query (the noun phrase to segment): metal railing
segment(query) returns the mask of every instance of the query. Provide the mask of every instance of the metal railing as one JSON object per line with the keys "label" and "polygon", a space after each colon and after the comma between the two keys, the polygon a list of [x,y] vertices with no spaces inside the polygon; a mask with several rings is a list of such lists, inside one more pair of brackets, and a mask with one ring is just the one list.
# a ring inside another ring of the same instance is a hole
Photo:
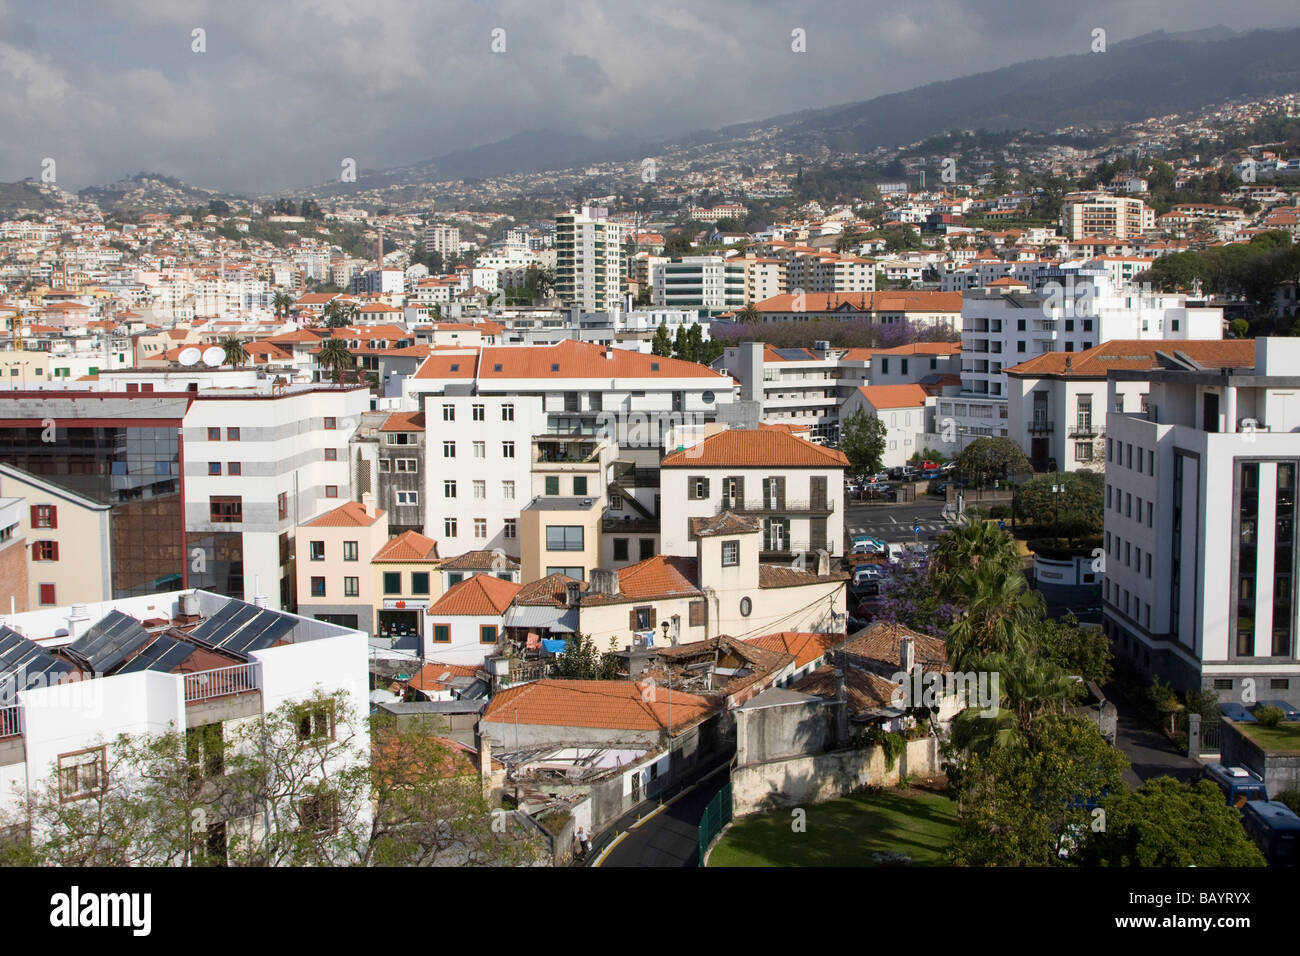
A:
{"label": "metal railing", "polygon": [[194,702],[260,690],[260,662],[255,661],[247,663],[187,674],[184,675],[184,695],[186,703]]}
{"label": "metal railing", "polygon": [[732,796],[732,785],[729,781],[710,801],[701,817],[698,827],[698,865],[703,867],[705,857],[712,843],[732,820],[733,805]]}
{"label": "metal railing", "polygon": [[835,502],[832,498],[805,500],[795,499],[773,500],[769,498],[740,500],[725,496],[719,500],[715,514],[729,511],[740,514],[784,515],[789,514],[832,514],[835,509]]}
{"label": "metal railing", "polygon": [[0,738],[16,736],[22,734],[22,712],[20,704],[7,707],[0,708]]}

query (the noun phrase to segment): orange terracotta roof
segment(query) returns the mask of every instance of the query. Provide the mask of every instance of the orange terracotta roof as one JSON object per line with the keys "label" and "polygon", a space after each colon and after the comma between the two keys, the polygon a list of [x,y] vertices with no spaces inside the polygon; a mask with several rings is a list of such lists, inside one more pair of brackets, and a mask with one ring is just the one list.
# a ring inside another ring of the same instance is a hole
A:
{"label": "orange terracotta roof", "polygon": [[433,692],[449,689],[450,685],[443,682],[450,677],[474,677],[479,669],[475,666],[448,664],[432,661],[425,664],[407,683],[413,689],[424,692]]}
{"label": "orange terracotta roof", "polygon": [[833,570],[824,575],[820,575],[813,571],[798,570],[792,567],[774,564],[759,564],[759,587],[766,588],[793,587],[806,585],[842,582],[848,580],[848,572]]}
{"label": "orange terracotta roof", "polygon": [[942,639],[914,631],[898,623],[880,621],[872,624],[850,637],[841,648],[846,653],[892,666],[900,665],[901,641],[903,637],[912,637],[915,662],[924,666],[926,670],[948,671],[946,645]]}
{"label": "orange terracotta roof", "polygon": [[1004,370],[1009,374],[1020,376],[1046,376],[1088,378],[1105,378],[1108,370],[1150,370],[1160,367],[1156,352],[1172,355],[1176,352],[1183,353],[1201,365],[1214,368],[1253,368],[1255,363],[1255,344],[1253,339],[1228,339],[1224,340],[1112,340],[1081,352],[1072,353],[1050,352]]}
{"label": "orange terracotta roof", "polygon": [[656,555],[637,563],[618,570],[619,595],[615,597],[599,594],[585,593],[582,600],[583,606],[696,595],[700,593],[696,585],[699,564],[695,558],[676,556]]}
{"label": "orange terracotta roof", "polygon": [[588,584],[560,573],[553,573],[523,586],[516,596],[514,603],[518,606],[543,606],[564,607],[567,600],[567,586],[572,583],[578,584],[581,591],[586,591]]}
{"label": "orange terracotta roof", "polygon": [[499,616],[507,609],[522,587],[518,584],[489,574],[475,574],[451,587],[443,596],[428,609],[428,616],[462,615],[473,616]]}
{"label": "orange terracotta roof", "polygon": [[475,550],[449,558],[442,567],[447,570],[516,570],[520,567],[518,559],[492,550]]}
{"label": "orange terracotta roof", "polygon": [[875,409],[886,409],[924,406],[927,398],[926,390],[920,384],[899,384],[895,385],[861,386],[856,389]]}
{"label": "orange terracotta roof", "polygon": [[[489,346],[481,349],[481,358],[473,354],[456,358],[434,354],[427,359],[416,373],[415,378],[435,379],[453,377],[472,377],[477,358],[478,379],[582,378],[642,378],[661,377],[726,379],[721,373],[697,363],[618,348],[609,350],[610,358],[606,358],[606,349],[594,344],[567,340],[551,346]],[[458,364],[460,369],[449,369],[452,364]]]}
{"label": "orange terracotta roof", "polygon": [[617,680],[563,680],[543,679],[500,691],[484,711],[483,721],[507,724],[515,723],[564,727],[590,727],[617,730],[658,732],[669,729],[669,704],[671,700],[671,731],[675,735],[689,728],[714,710],[714,705],[704,697],[656,686],[653,695],[646,692],[647,685],[640,682]]}
{"label": "orange terracotta roof", "polygon": [[796,668],[800,668],[825,655],[828,650],[845,641],[845,635],[813,632],[793,632],[787,631],[747,639],[745,643],[771,650],[784,652],[794,655]]}
{"label": "orange terracotta roof", "polygon": [[375,513],[372,517],[366,513],[365,506],[359,502],[349,501],[307,522],[304,527],[369,527],[386,513],[381,509],[375,509]]}
{"label": "orange terracotta roof", "polygon": [[372,558],[372,563],[422,562],[436,561],[438,557],[436,541],[412,530],[408,530],[387,542]]}
{"label": "orange terracotta roof", "polygon": [[393,412],[385,420],[378,431],[383,432],[421,432],[425,430],[425,416],[423,412]]}
{"label": "orange terracotta roof", "polygon": [[826,468],[847,467],[847,457],[840,451],[823,447],[784,431],[768,429],[729,429],[706,438],[693,446],[670,454],[662,460],[661,467],[811,467]]}

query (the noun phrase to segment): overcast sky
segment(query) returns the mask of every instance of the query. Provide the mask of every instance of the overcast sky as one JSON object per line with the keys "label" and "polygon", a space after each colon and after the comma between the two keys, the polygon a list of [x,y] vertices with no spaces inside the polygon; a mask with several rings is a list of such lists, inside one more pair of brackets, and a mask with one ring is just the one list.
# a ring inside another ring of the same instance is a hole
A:
{"label": "overcast sky", "polygon": [[[59,186],[74,189],[150,169],[200,185],[255,194],[337,178],[341,158],[354,156],[362,169],[403,165],[537,128],[575,128],[595,137],[628,133],[656,137],[861,99],[1039,57],[1086,52],[1094,27],[1106,28],[1110,42],[1159,29],[1177,31],[1224,25],[1238,30],[1300,26],[1295,0],[1104,0],[1065,4],[1034,0],[925,0],[924,4],[861,0],[256,0],[0,0],[0,182],[39,176],[43,157],[56,159]],[[791,30],[806,30],[807,53],[791,52]],[[192,52],[194,29],[206,31],[206,53]],[[505,53],[491,52],[495,28],[504,29]]]}

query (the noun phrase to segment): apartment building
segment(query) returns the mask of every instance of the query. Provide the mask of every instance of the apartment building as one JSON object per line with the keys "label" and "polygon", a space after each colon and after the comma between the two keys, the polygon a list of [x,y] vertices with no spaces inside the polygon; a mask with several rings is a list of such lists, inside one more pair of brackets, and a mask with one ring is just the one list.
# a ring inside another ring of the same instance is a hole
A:
{"label": "apartment building", "polygon": [[0,496],[0,608],[7,607],[14,613],[28,610],[30,603],[28,587],[28,561],[27,540],[22,529],[22,520],[26,502],[23,498]]}
{"label": "apartment building", "polygon": [[916,291],[841,293],[805,292],[791,292],[754,303],[763,316],[763,322],[801,322],[825,318],[865,321],[874,325],[901,324],[904,320],[922,327],[939,327],[956,330],[962,313],[961,295],[951,292]]}
{"label": "apartment building", "polygon": [[387,513],[375,507],[373,495],[366,493],[362,502],[349,501],[325,512],[298,526],[297,539],[301,548],[297,562],[297,605],[300,611],[317,619],[370,633],[375,630],[373,579],[370,559],[389,541]]}
{"label": "apartment building", "polygon": [[1069,194],[1063,197],[1060,219],[1061,232],[1070,240],[1076,241],[1089,237],[1111,237],[1119,239],[1134,238],[1155,227],[1154,210],[1148,208],[1143,200],[1130,196],[1115,196],[1096,191]]}
{"label": "apartment building", "polygon": [[933,407],[935,400],[921,384],[879,385],[859,387],[846,400],[841,410],[842,417],[846,419],[861,410],[867,415],[879,418],[886,427],[886,443],[882,458],[883,467],[892,468],[907,464],[914,454],[923,452],[928,420],[927,409]]}
{"label": "apartment building", "polygon": [[1253,363],[1241,368],[1208,368],[1189,361],[1177,368],[1109,371],[1112,393],[1125,381],[1150,381],[1146,410],[1109,411],[1106,422],[1106,500],[1103,626],[1119,656],[1181,688],[1214,690],[1222,700],[1241,701],[1248,688],[1256,699],[1277,698],[1300,704],[1300,658],[1297,654],[1296,551],[1296,492],[1300,461],[1300,411],[1294,402],[1300,343],[1290,339],[1256,339]]}
{"label": "apartment building", "polygon": [[722,431],[666,456],[660,466],[662,503],[661,550],[664,555],[694,555],[697,549],[692,519],[712,519],[725,512],[758,520],[761,527],[760,557],[765,560],[782,560],[823,551],[833,555],[842,553],[844,534],[844,475],[848,462],[843,453],[803,440],[782,429],[732,429]]}
{"label": "apartment building", "polygon": [[741,308],[746,304],[746,267],[737,260],[719,256],[688,256],[669,260],[651,267],[652,305],[670,308],[690,308],[716,314]]}
{"label": "apartment building", "polygon": [[577,306],[588,311],[598,311],[614,307],[622,299],[623,263],[623,226],[609,220],[602,209],[586,208],[556,217],[556,294],[565,306]]}
{"label": "apartment building", "polygon": [[879,267],[877,260],[844,254],[840,255],[829,253],[800,253],[790,257],[786,263],[786,291],[802,290],[806,293],[831,293],[848,294],[874,291],[876,287],[876,273]]}
{"label": "apartment building", "polygon": [[[368,752],[368,669],[366,636],[358,631],[250,604],[202,590],[182,590],[10,615],[0,631],[0,809],[11,812],[21,800],[54,785],[65,803],[92,797],[108,786],[118,736],[181,732],[199,748],[230,739],[240,726],[291,702],[308,700],[318,690],[343,693],[344,707],[309,715],[330,728],[346,720],[362,752]],[[224,860],[229,840],[258,841],[263,835],[263,806],[228,809],[214,802],[205,815],[207,852]],[[214,750],[205,770],[214,776],[224,772]]]}
{"label": "apartment building", "polygon": [[425,227],[422,243],[425,250],[431,252],[436,252],[445,258],[459,254],[461,240],[459,227],[445,224],[432,223]]}
{"label": "apartment building", "polygon": [[375,636],[396,639],[410,635],[422,637],[425,632],[423,612],[443,594],[441,565],[436,542],[427,536],[408,530],[388,540],[371,558],[372,590],[374,602]]}
{"label": "apartment building", "polygon": [[1222,309],[1189,307],[1185,296],[1147,292],[1114,286],[1105,271],[1074,269],[1048,274],[1049,283],[1035,292],[1011,279],[999,280],[986,289],[965,292],[962,313],[962,390],[957,400],[939,402],[938,420],[950,419],[949,436],[955,434],[957,450],[976,437],[1009,435],[1006,368],[1052,352],[1079,353],[1111,340],[1148,340],[1174,343],[1193,340],[1221,340],[1223,324]]}
{"label": "apartment building", "polygon": [[1198,367],[1211,369],[1248,367],[1254,362],[1254,340],[1196,340],[1173,343],[1155,340],[1114,340],[1077,353],[1051,352],[1007,369],[1008,395],[1007,435],[1022,445],[1036,470],[1065,471],[1101,468],[1104,461],[1105,417],[1109,411],[1140,412],[1146,407],[1151,381],[1135,376],[1108,385],[1108,375],[1112,370],[1139,371]]}

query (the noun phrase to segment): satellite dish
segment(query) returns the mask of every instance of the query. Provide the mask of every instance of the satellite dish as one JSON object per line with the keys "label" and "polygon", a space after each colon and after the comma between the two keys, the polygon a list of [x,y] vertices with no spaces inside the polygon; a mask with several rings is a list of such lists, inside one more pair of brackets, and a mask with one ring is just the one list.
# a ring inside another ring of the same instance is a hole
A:
{"label": "satellite dish", "polygon": [[220,367],[224,362],[225,358],[225,354],[223,349],[217,346],[211,346],[202,352],[202,359],[205,364],[210,367]]}
{"label": "satellite dish", "polygon": [[186,367],[192,367],[198,363],[203,353],[200,349],[191,346],[186,348],[181,351],[177,359],[179,364]]}

